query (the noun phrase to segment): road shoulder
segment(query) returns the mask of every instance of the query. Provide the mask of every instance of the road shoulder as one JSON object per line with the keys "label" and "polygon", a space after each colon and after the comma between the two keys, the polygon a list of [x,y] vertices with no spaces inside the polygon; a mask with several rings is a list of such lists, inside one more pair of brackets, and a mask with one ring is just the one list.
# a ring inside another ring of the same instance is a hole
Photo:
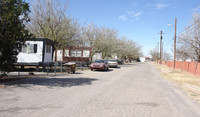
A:
{"label": "road shoulder", "polygon": [[192,74],[179,70],[175,70],[164,65],[156,64],[158,63],[153,63],[156,68],[161,71],[161,74],[163,77],[164,78],[172,82],[173,82],[179,87],[184,90],[187,94],[198,102],[200,103],[200,78],[195,76]]}

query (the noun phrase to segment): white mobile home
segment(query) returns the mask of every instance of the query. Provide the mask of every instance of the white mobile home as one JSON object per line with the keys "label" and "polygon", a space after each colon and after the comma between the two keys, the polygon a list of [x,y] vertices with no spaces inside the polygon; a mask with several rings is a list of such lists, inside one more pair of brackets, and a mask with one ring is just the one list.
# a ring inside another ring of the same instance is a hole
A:
{"label": "white mobile home", "polygon": [[18,55],[17,56],[18,60],[16,61],[19,63],[28,63],[33,64],[33,63],[37,64],[42,63],[52,62],[53,58],[54,44],[54,42],[52,40],[44,38],[32,38],[34,39],[30,39],[26,40],[24,47],[23,45]]}
{"label": "white mobile home", "polygon": [[139,57],[140,62],[145,62],[145,57]]}

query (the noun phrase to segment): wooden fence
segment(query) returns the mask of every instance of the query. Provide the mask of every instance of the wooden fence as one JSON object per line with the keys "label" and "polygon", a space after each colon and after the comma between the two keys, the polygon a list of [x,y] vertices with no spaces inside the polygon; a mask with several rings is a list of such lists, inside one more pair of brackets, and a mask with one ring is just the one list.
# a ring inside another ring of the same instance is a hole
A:
{"label": "wooden fence", "polygon": [[[180,70],[188,72],[193,74],[197,76],[200,76],[200,63],[196,62],[190,62],[180,61],[176,61],[175,64],[175,69],[180,69]],[[174,61],[157,61],[157,63],[164,65],[166,65],[171,68],[174,68]]]}

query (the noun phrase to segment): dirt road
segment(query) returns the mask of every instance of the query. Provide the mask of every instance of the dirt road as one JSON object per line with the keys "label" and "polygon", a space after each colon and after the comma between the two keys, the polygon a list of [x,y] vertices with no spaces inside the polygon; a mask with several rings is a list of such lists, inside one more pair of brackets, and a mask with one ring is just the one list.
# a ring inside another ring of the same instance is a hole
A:
{"label": "dirt road", "polygon": [[11,82],[6,84],[8,87],[0,89],[0,117],[75,117],[91,117],[95,116],[100,117],[200,117],[200,105],[188,96],[180,89],[170,82],[162,78],[159,74],[160,72],[150,63],[131,63],[133,64],[124,65],[120,68],[114,68],[107,72],[97,71],[81,71],[76,74],[59,74],[56,76],[49,76],[49,78],[34,78]]}

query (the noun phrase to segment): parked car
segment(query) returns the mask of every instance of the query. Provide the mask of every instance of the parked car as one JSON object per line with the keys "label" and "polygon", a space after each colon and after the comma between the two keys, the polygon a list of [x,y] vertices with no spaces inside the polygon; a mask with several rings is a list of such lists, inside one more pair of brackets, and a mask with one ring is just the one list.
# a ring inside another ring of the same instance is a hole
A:
{"label": "parked car", "polygon": [[116,59],[110,59],[108,62],[108,66],[111,67],[116,67],[117,68],[118,67],[118,63]]}
{"label": "parked car", "polygon": [[95,70],[93,69],[100,70],[109,70],[108,63],[106,60],[96,60],[93,62],[92,63],[90,66],[91,71]]}

